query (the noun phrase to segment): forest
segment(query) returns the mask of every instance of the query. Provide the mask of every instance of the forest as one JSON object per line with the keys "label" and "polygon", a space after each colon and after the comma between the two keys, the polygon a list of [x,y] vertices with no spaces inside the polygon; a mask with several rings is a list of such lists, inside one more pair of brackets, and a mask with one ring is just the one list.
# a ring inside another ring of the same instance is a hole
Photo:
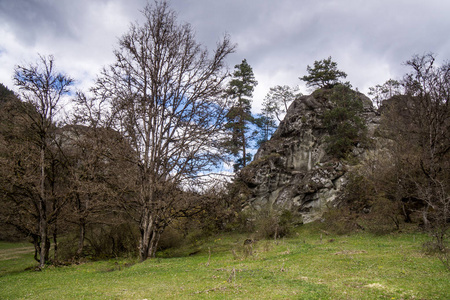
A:
{"label": "forest", "polygon": [[[92,87],[86,91],[73,91],[74,79],[57,68],[57,62],[52,55],[39,55],[36,62],[17,66],[13,75],[16,93],[0,83],[0,241],[31,241],[38,268],[90,259],[133,256],[141,262],[157,256],[158,251],[177,247],[177,241],[192,235],[211,236],[220,232],[249,232],[258,239],[287,237],[295,226],[301,226],[289,212],[255,212],[257,217],[249,218],[241,173],[252,161],[252,150],[269,141],[290,106],[301,94],[297,88],[284,85],[272,87],[264,100],[261,115],[251,114],[252,92],[258,83],[248,62],[244,59],[230,72],[226,66],[226,58],[237,49],[229,36],[224,36],[212,51],[208,51],[195,40],[194,29],[188,24],[180,24],[167,3],[163,0],[143,9],[144,23],[132,25],[127,33],[121,36],[114,52],[115,61],[101,71]],[[430,235],[425,245],[449,268],[450,182],[450,63],[438,63],[433,54],[414,55],[405,63],[411,70],[400,79],[391,79],[370,89],[370,95],[381,121],[377,135],[389,141],[383,146],[387,154],[373,157],[372,164],[352,175],[340,203],[328,212],[320,230],[327,233],[336,230],[340,234],[372,229],[377,232],[376,224],[392,224],[386,232],[400,231],[407,227]],[[331,109],[321,118],[326,134],[327,155],[346,164],[357,165],[352,150],[356,145],[375,147],[365,135],[365,123],[351,83],[343,81],[347,76],[330,57],[307,66],[308,75],[299,78],[317,93],[331,93]],[[219,172],[224,164],[233,165],[229,176]],[[70,108],[67,116],[61,112]]]}

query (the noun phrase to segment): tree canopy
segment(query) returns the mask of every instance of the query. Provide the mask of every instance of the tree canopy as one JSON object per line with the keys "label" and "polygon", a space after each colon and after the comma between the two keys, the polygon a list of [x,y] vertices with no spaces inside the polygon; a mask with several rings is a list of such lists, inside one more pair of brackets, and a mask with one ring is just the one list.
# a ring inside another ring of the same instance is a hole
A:
{"label": "tree canopy", "polygon": [[305,81],[308,87],[325,88],[330,88],[339,83],[341,78],[346,78],[347,74],[341,70],[337,69],[337,63],[333,61],[331,56],[326,59],[315,61],[313,67],[307,65],[307,72],[310,74],[299,78],[300,80]]}

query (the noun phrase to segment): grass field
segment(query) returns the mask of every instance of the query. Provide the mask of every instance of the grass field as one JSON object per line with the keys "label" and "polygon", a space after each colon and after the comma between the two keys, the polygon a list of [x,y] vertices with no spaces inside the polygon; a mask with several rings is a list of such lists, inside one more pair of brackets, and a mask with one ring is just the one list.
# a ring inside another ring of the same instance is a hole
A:
{"label": "grass field", "polygon": [[139,264],[134,259],[119,259],[62,267],[48,267],[40,272],[25,269],[36,265],[30,244],[18,244],[0,243],[0,299],[7,299],[450,299],[450,273],[437,258],[423,253],[422,245],[428,237],[417,233],[376,236],[365,234],[346,236],[333,236],[317,233],[303,226],[293,238],[274,241],[259,241],[254,244],[252,256],[247,253],[251,250],[242,246],[246,236],[234,234],[216,236],[187,245],[181,249],[159,253],[160,257]]}

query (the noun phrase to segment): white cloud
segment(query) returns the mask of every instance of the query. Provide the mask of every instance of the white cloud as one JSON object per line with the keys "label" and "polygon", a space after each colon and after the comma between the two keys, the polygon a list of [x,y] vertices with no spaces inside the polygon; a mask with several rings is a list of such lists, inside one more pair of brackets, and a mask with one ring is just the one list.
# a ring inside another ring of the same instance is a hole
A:
{"label": "white cloud", "polygon": [[[406,71],[402,63],[414,55],[432,51],[438,55],[438,61],[450,58],[450,42],[447,38],[450,27],[450,19],[447,15],[450,10],[450,2],[439,0],[420,1],[416,0],[387,0],[371,1],[349,0],[305,0],[301,1],[287,0],[224,0],[220,1],[200,0],[171,0],[171,7],[178,12],[178,21],[191,23],[197,34],[198,41],[212,49],[223,34],[229,33],[233,42],[238,42],[237,52],[229,57],[230,69],[245,58],[253,68],[259,84],[254,93],[254,112],[258,111],[262,101],[270,87],[280,84],[304,86],[298,77],[305,75],[307,65],[331,55],[338,63],[338,67],[346,72],[351,83],[365,93],[369,87],[393,77],[398,78]],[[142,18],[139,10],[145,6],[146,0],[0,0],[0,81],[11,88],[14,65],[37,61],[37,53],[55,55],[57,67],[76,79],[78,88],[87,89],[102,67],[113,61],[113,50],[117,45],[117,38],[127,32],[130,23]]]}

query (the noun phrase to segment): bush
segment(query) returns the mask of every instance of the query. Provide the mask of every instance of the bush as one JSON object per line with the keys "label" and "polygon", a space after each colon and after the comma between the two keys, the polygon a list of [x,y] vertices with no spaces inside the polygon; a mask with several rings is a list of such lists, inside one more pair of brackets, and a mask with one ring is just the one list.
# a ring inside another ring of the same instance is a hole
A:
{"label": "bush", "polygon": [[241,232],[252,233],[258,239],[268,239],[272,238],[275,239],[287,236],[292,233],[294,227],[302,223],[301,217],[294,215],[290,210],[271,208],[264,208],[260,210],[247,209],[240,213],[235,226],[240,229]]}
{"label": "bush", "polygon": [[358,215],[347,206],[336,208],[331,208],[323,214],[322,219],[322,227],[327,231],[335,234],[342,235],[349,234],[363,229],[363,227],[358,224]]}
{"label": "bush", "polygon": [[389,233],[396,230],[400,230],[400,209],[397,202],[392,201],[383,197],[378,197],[373,201],[374,203],[371,207],[369,212],[361,216],[361,220],[360,224],[369,232],[376,234],[384,234]]}
{"label": "bush", "polygon": [[439,243],[435,240],[431,240],[424,243],[423,246],[424,252],[428,255],[433,255],[438,257],[439,259],[443,264],[446,269],[450,271],[450,246],[448,242],[446,241],[443,245]]}
{"label": "bush", "polygon": [[88,244],[84,249],[83,255],[93,259],[99,259],[116,257],[121,256],[137,256],[138,233],[136,228],[130,224],[124,223],[125,224],[113,225],[99,225],[93,226],[87,231],[86,240]]}
{"label": "bush", "polygon": [[15,242],[22,241],[27,239],[27,235],[21,232],[11,225],[3,223],[0,223],[0,227],[1,225],[2,229],[0,232],[0,241]]}
{"label": "bush", "polygon": [[158,250],[164,250],[166,249],[180,247],[183,243],[184,235],[183,237],[183,232],[172,226],[168,226],[161,235],[158,245]]}
{"label": "bush", "polygon": [[361,175],[354,173],[349,176],[349,180],[345,188],[343,196],[338,208],[331,208],[324,216],[324,226],[335,233],[340,234],[347,234],[355,231],[364,230],[376,234],[384,234],[400,229],[401,216],[402,214],[400,202],[391,200],[387,198],[375,188],[375,183],[367,178]]}

